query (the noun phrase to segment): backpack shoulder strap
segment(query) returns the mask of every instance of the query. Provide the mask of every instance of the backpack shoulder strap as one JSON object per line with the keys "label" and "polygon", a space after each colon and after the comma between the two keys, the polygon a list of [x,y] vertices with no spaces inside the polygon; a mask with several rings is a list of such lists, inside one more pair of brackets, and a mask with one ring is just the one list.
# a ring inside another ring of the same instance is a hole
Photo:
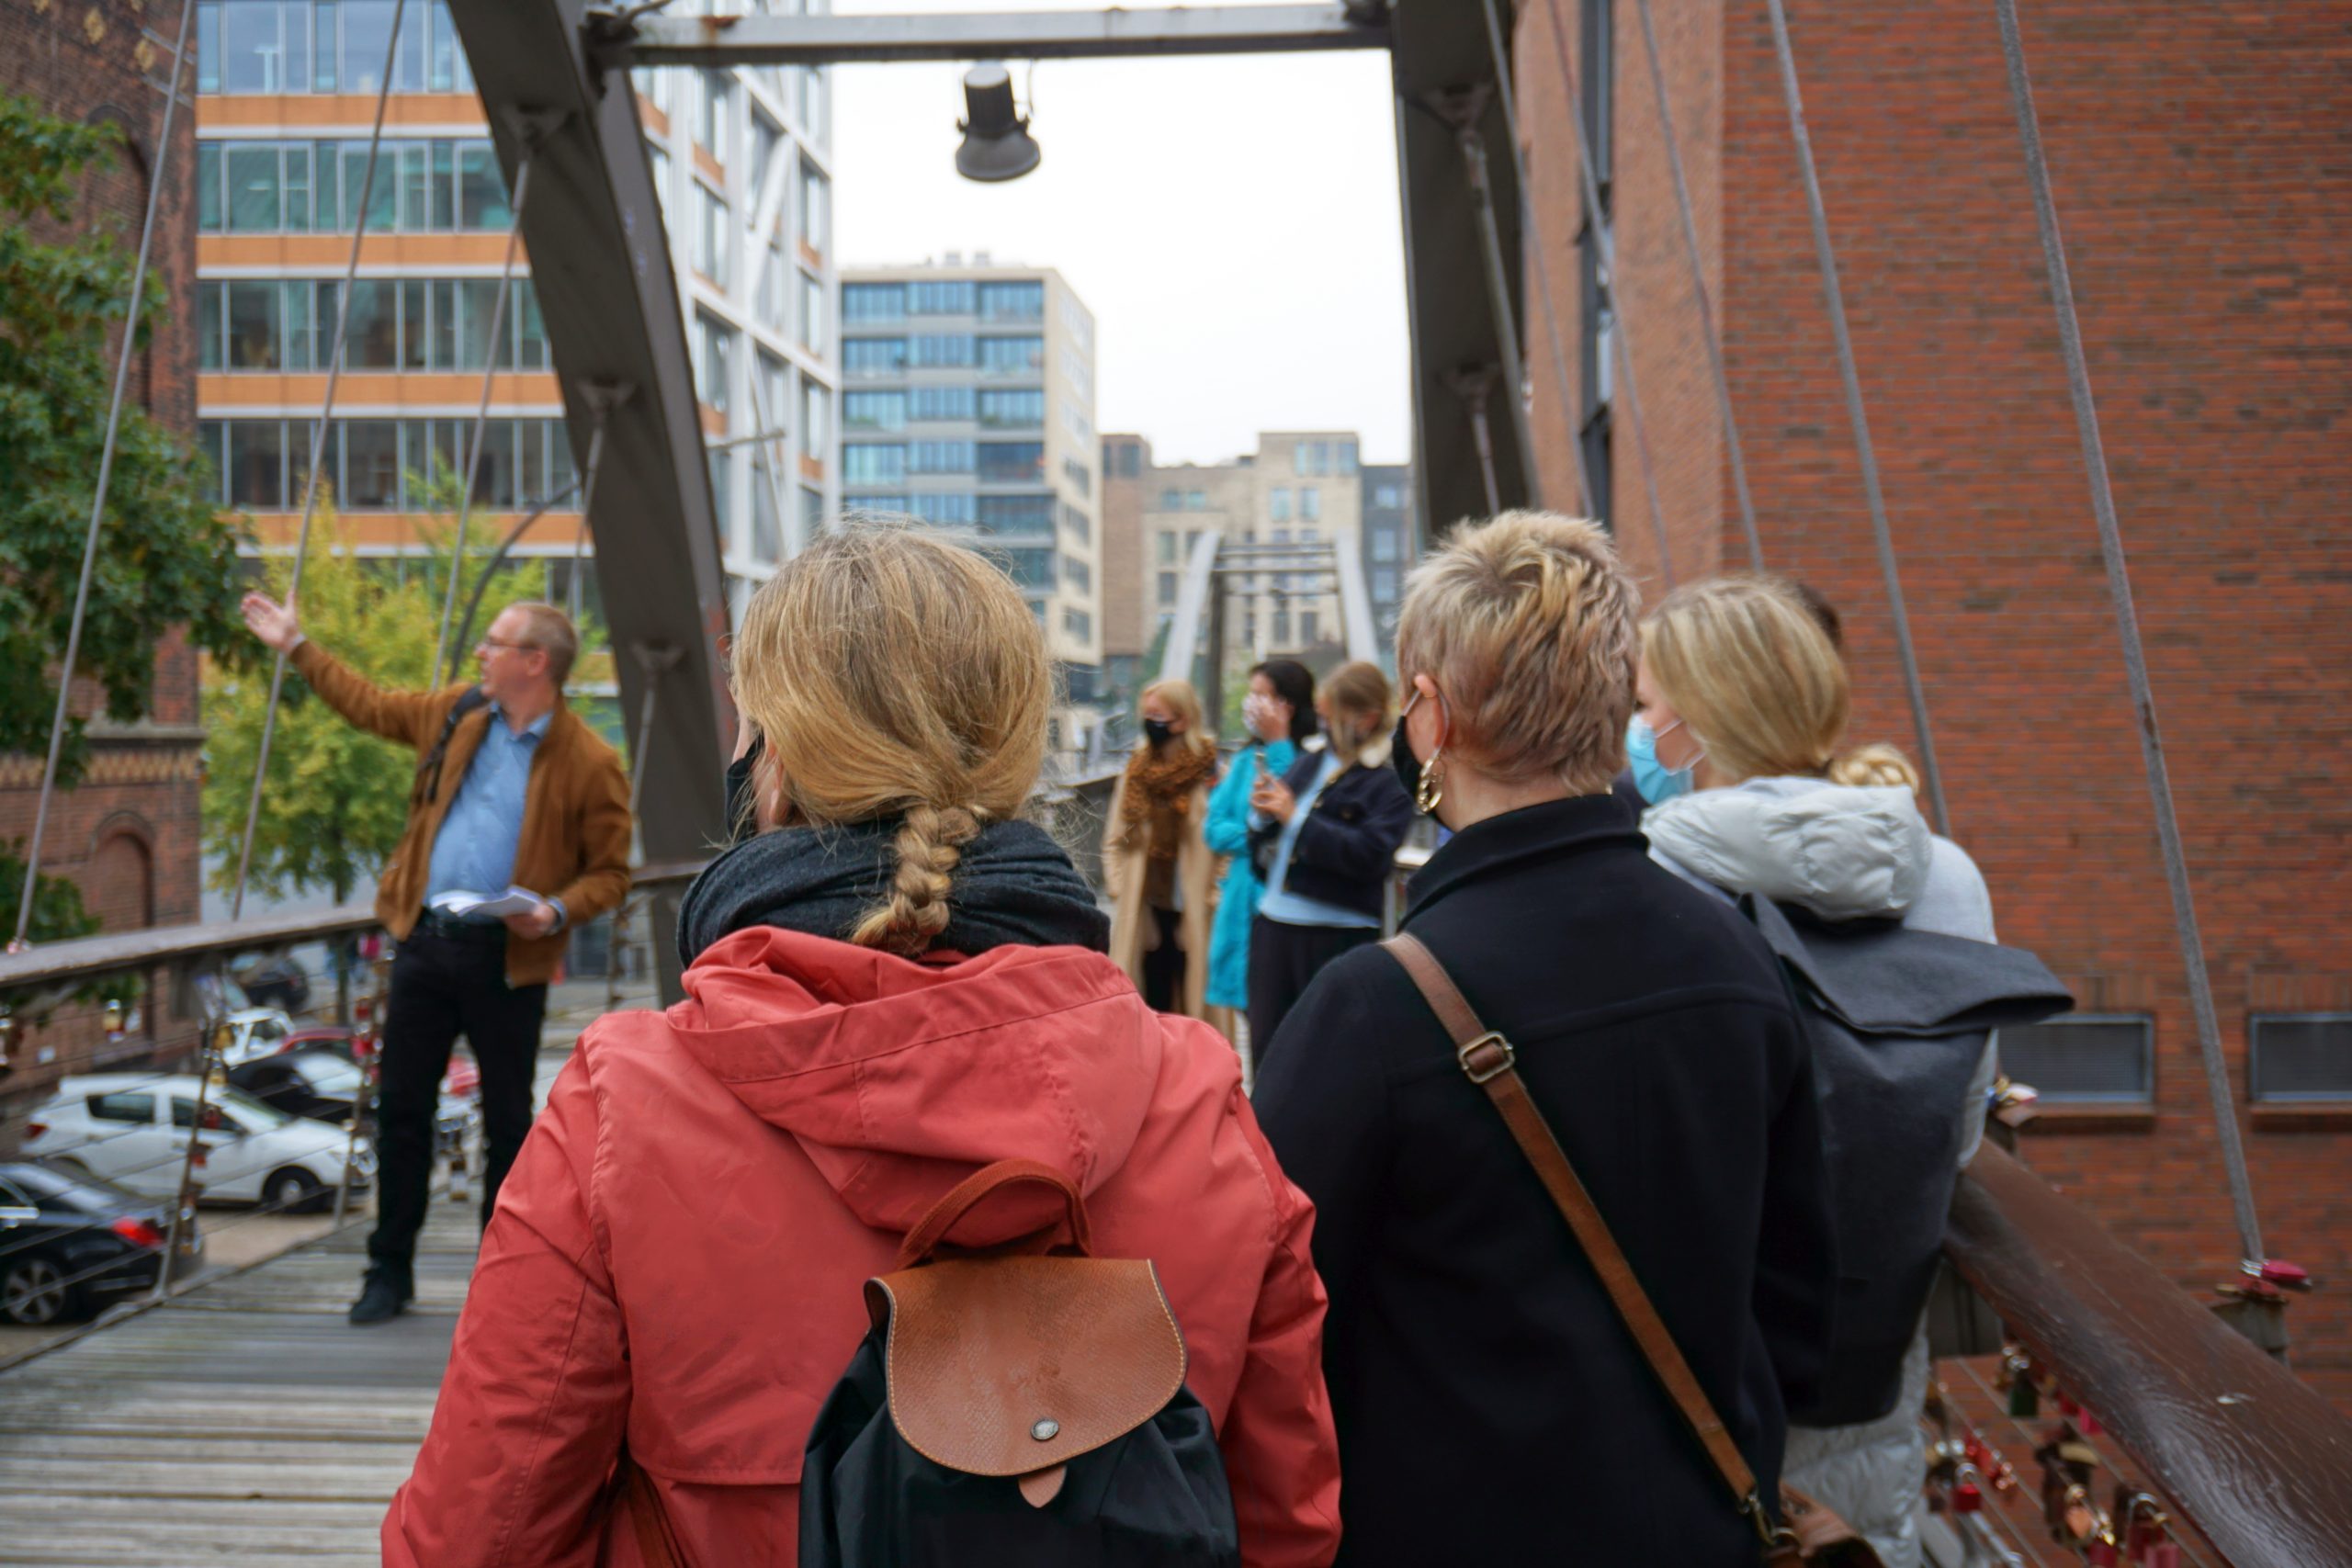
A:
{"label": "backpack shoulder strap", "polygon": [[1572,1231],[1646,1360],[1746,1513],[1770,1541],[1770,1523],[1755,1476],[1683,1357],[1554,1134],[1515,1070],[1515,1050],[1500,1033],[1486,1028],[1434,954],[1417,937],[1402,933],[1379,944],[1403,967],[1450,1036],[1464,1075],[1485,1090]]}
{"label": "backpack shoulder strap", "polygon": [[412,806],[428,804],[436,793],[445,758],[456,728],[467,716],[487,705],[490,700],[481,686],[475,685],[463,692],[450,709],[433,746],[420,759],[412,790]]}

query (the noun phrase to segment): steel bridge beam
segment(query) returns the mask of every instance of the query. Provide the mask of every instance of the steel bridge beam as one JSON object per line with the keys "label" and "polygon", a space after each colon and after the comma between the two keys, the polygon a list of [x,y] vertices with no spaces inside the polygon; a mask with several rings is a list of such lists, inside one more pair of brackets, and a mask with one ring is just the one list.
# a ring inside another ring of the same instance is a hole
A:
{"label": "steel bridge beam", "polygon": [[598,61],[610,66],[692,65],[700,67],[1100,58],[1285,52],[1386,48],[1390,39],[1378,6],[1361,3],[1125,10],[936,15],[693,17],[648,14],[626,20],[609,12],[593,16]]}

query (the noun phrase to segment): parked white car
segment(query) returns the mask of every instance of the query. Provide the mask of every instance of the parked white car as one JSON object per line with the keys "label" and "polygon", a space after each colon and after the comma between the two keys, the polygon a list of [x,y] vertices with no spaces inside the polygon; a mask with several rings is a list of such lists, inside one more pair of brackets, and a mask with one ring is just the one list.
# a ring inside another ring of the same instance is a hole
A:
{"label": "parked white car", "polygon": [[[189,1129],[196,1125],[199,1078],[192,1075],[155,1077],[132,1073],[66,1077],[55,1096],[30,1118],[23,1153],[96,1176],[142,1195],[169,1197],[176,1191]],[[324,1208],[344,1179],[347,1134],[343,1129],[288,1114],[235,1088],[223,1088],[209,1094],[198,1141],[203,1156],[194,1177],[208,1199],[256,1201],[279,1209]],[[376,1153],[363,1138],[351,1159],[354,1190],[364,1190],[376,1174]]]}

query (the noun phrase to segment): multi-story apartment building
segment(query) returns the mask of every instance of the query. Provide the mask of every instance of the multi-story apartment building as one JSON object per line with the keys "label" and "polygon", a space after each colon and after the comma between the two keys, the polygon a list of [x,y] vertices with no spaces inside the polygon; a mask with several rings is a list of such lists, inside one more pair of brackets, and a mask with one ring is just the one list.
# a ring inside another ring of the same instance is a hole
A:
{"label": "multi-story apartment building", "polygon": [[1153,467],[1150,443],[1137,434],[1106,434],[1102,441],[1098,547],[1101,581],[1104,701],[1106,708],[1126,708],[1154,672],[1145,669],[1156,629],[1146,596],[1145,486]]}
{"label": "multi-story apartment building", "polygon": [[1026,592],[1066,681],[1070,710],[1057,719],[1062,744],[1078,745],[1083,713],[1097,700],[1104,645],[1098,531],[1092,315],[1054,268],[995,265],[988,254],[950,253],[937,265],[851,269],[843,274],[842,504],[845,513],[910,516],[982,546],[1001,559]]}
{"label": "multi-story apartment building", "polygon": [[1378,630],[1384,660],[1393,662],[1394,641],[1405,572],[1417,555],[1411,501],[1411,470],[1408,465],[1366,465],[1362,468],[1362,543],[1360,556],[1374,619]]}
{"label": "multi-story apartment building", "polygon": [[[545,564],[551,600],[594,604],[593,565],[574,579],[581,527],[559,383],[524,264],[493,342],[492,326],[513,208],[446,0],[407,5],[351,304],[345,368],[324,455],[334,498],[362,556],[398,559],[424,554],[436,462],[461,473],[486,367],[496,364],[469,529],[474,542],[499,539],[533,506],[552,502],[514,553]],[[199,0],[196,172],[199,437],[222,475],[221,503],[251,513],[261,550],[289,548],[299,523],[313,423],[320,411],[393,12],[390,0]],[[813,70],[646,71],[637,78],[649,156],[662,199],[712,457],[725,567],[739,585],[769,574],[829,509],[836,285],[830,235],[829,103],[825,77]],[[728,446],[730,438],[771,432],[774,440]]]}
{"label": "multi-story apartment building", "polygon": [[[1186,560],[1204,530],[1216,527],[1227,546],[1324,544],[1343,533],[1361,536],[1363,510],[1356,434],[1349,432],[1263,433],[1255,453],[1219,466],[1190,465],[1149,468],[1142,479],[1149,581],[1146,595],[1155,636],[1175,611]],[[1343,635],[1335,581],[1328,572],[1270,572],[1226,579],[1227,648],[1258,657],[1305,655],[1320,645],[1340,643]]]}

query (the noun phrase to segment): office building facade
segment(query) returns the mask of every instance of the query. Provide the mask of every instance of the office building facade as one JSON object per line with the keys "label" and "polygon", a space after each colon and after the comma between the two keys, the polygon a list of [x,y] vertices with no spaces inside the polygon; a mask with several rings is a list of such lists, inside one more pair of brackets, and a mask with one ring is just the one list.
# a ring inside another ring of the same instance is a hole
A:
{"label": "office building facade", "polygon": [[[476,548],[503,536],[535,506],[548,510],[514,547],[516,559],[544,564],[551,601],[594,605],[594,561],[575,574],[582,525],[560,389],[523,257],[503,314],[497,298],[514,209],[446,0],[415,0],[405,8],[345,336],[345,361],[322,465],[347,534],[362,556],[399,561],[429,554],[427,535],[454,513],[456,488],[433,477],[463,473],[487,367],[495,366],[468,530]],[[289,549],[299,526],[314,423],[321,411],[394,9],[390,0],[200,0],[198,20],[196,186],[198,439],[220,473],[220,504],[251,513],[261,551]],[[773,570],[831,509],[837,299],[830,231],[829,96],[821,72],[749,68],[639,72],[639,105],[692,346],[727,569],[737,592]]]}
{"label": "office building facade", "polygon": [[1361,559],[1368,595],[1385,660],[1392,663],[1396,621],[1402,599],[1405,575],[1417,555],[1418,537],[1413,522],[1410,467],[1406,465],[1367,465],[1361,468],[1362,504]]}
{"label": "office building facade", "polygon": [[846,515],[910,516],[995,555],[1023,588],[1063,672],[1069,703],[1056,723],[1059,746],[1078,746],[1098,695],[1104,645],[1098,518],[1098,443],[1094,428],[1094,321],[1082,300],[1055,269],[995,265],[988,255],[950,253],[935,265],[849,270],[842,280],[842,507]]}

